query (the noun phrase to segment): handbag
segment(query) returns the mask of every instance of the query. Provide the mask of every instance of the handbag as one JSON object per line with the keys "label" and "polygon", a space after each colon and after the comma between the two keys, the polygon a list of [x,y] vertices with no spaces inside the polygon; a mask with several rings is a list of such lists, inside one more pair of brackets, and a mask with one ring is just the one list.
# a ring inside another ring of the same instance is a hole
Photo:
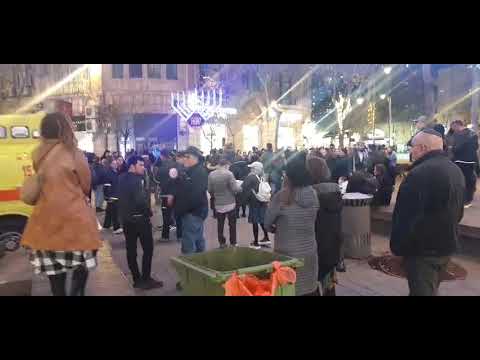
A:
{"label": "handbag", "polygon": [[39,171],[33,175],[29,176],[25,179],[20,192],[20,198],[25,204],[35,206],[40,196],[44,180],[44,176],[40,171],[40,165],[46,157],[58,144],[50,149],[42,158],[39,163]]}

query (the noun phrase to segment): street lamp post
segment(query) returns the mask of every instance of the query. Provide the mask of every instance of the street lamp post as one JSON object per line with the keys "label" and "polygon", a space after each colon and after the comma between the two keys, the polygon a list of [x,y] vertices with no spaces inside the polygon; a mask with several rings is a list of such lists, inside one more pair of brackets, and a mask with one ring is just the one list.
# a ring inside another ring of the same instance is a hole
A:
{"label": "street lamp post", "polygon": [[389,112],[389,146],[392,146],[392,100],[391,96],[389,96],[387,97]]}

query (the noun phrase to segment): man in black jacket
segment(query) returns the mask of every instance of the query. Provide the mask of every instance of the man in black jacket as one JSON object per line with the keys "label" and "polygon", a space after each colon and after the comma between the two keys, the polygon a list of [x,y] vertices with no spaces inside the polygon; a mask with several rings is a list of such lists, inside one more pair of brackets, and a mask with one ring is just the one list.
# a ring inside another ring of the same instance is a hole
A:
{"label": "man in black jacket", "polygon": [[[163,283],[152,278],[151,275],[151,266],[153,254],[153,241],[152,226],[150,220],[152,213],[151,209],[150,192],[146,187],[144,178],[145,170],[143,159],[137,156],[132,156],[128,161],[127,165],[129,169],[127,173],[121,175],[119,179],[119,212],[125,235],[127,256],[128,265],[132,275],[135,288],[150,289],[162,287]],[[141,275],[137,263],[137,239],[139,239],[143,250],[142,269]]]}
{"label": "man in black jacket", "polygon": [[432,129],[425,129],[417,134],[412,141],[411,153],[414,161],[412,168],[407,177],[400,187],[393,216],[390,246],[393,253],[398,256],[403,256],[411,296],[433,296],[437,294],[441,272],[445,271],[451,255],[457,250],[457,227],[463,216],[463,203],[465,187],[465,180],[459,168],[449,160],[443,150],[443,141],[441,135]]}
{"label": "man in black jacket", "polygon": [[[243,182],[250,172],[247,161],[240,160],[235,162],[230,166],[230,170],[234,175],[235,179]],[[242,208],[242,216],[246,218],[246,203],[241,203],[241,195],[237,193],[236,198],[236,216],[238,220],[240,217],[240,208]]]}
{"label": "man in black jacket", "polygon": [[104,194],[107,205],[103,229],[109,229],[113,222],[113,230],[114,234],[121,234],[123,231],[119,223],[118,206],[118,171],[117,169],[118,165],[116,160],[111,160],[109,169],[105,175]]}
{"label": "man in black jacket", "polygon": [[452,122],[451,126],[454,132],[453,139],[453,146],[452,150],[453,156],[453,160],[461,170],[465,178],[466,187],[465,198],[465,207],[467,208],[471,206],[476,188],[476,177],[475,170],[478,163],[478,156],[477,152],[479,147],[478,142],[478,137],[475,132],[465,127],[465,126],[462,120],[456,120]]}
{"label": "man in black jacket", "polygon": [[173,224],[173,211],[172,207],[168,206],[166,196],[172,194],[172,190],[171,189],[173,181],[172,177],[170,175],[170,170],[177,167],[177,165],[170,155],[170,151],[166,149],[162,149],[160,152],[160,156],[154,167],[154,180],[160,185],[162,200],[162,215],[163,219],[162,236],[162,241],[169,241],[170,226]]}
{"label": "man in black jacket", "polygon": [[92,184],[94,191],[95,195],[95,199],[96,211],[98,213],[104,211],[102,205],[103,207],[104,198],[103,187],[105,182],[105,178],[106,170],[105,166],[101,163],[99,158],[95,158],[92,168]]}
{"label": "man in black jacket", "polygon": [[[204,158],[201,151],[197,147],[190,146],[183,152],[184,158],[183,162],[185,169],[185,173],[179,173],[179,180],[176,185],[175,192],[175,212],[177,216],[181,216],[183,238],[182,239],[182,253],[187,254],[203,252],[205,249],[204,226],[204,222],[208,215],[208,200],[207,196],[208,180],[208,175],[203,163]],[[171,199],[168,203],[172,203]]]}

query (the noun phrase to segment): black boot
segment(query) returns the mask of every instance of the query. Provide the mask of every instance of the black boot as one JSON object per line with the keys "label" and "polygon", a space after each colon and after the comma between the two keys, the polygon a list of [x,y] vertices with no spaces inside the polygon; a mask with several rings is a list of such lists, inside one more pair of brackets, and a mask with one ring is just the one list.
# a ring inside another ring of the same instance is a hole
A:
{"label": "black boot", "polygon": [[51,290],[53,296],[66,296],[66,290],[65,288],[66,284],[66,280],[67,274],[65,273],[60,273],[62,274],[53,275],[49,275],[48,278],[50,282]]}
{"label": "black boot", "polygon": [[78,266],[74,271],[72,277],[72,283],[71,287],[70,296],[85,296],[85,291],[86,285],[88,278],[89,273],[88,269],[83,266]]}
{"label": "black boot", "polygon": [[336,296],[336,289],[335,287],[331,287],[333,288],[324,291],[323,296]]}

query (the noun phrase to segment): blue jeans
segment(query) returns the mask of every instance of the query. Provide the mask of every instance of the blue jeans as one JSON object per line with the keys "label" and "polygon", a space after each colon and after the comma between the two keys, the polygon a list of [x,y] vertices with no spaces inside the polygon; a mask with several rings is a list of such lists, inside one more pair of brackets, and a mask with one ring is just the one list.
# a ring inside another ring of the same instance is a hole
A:
{"label": "blue jeans", "polygon": [[186,255],[188,254],[199,253],[205,251],[205,244],[206,242],[204,236],[204,221],[201,217],[195,216],[191,214],[187,214],[182,217],[182,245],[181,252]]}
{"label": "blue jeans", "polygon": [[101,208],[103,206],[104,198],[103,185],[104,184],[96,186],[94,191],[95,193],[95,204],[97,208]]}
{"label": "blue jeans", "polygon": [[175,216],[176,230],[177,240],[180,241],[180,240],[183,236],[183,228],[182,217],[180,216]]}

